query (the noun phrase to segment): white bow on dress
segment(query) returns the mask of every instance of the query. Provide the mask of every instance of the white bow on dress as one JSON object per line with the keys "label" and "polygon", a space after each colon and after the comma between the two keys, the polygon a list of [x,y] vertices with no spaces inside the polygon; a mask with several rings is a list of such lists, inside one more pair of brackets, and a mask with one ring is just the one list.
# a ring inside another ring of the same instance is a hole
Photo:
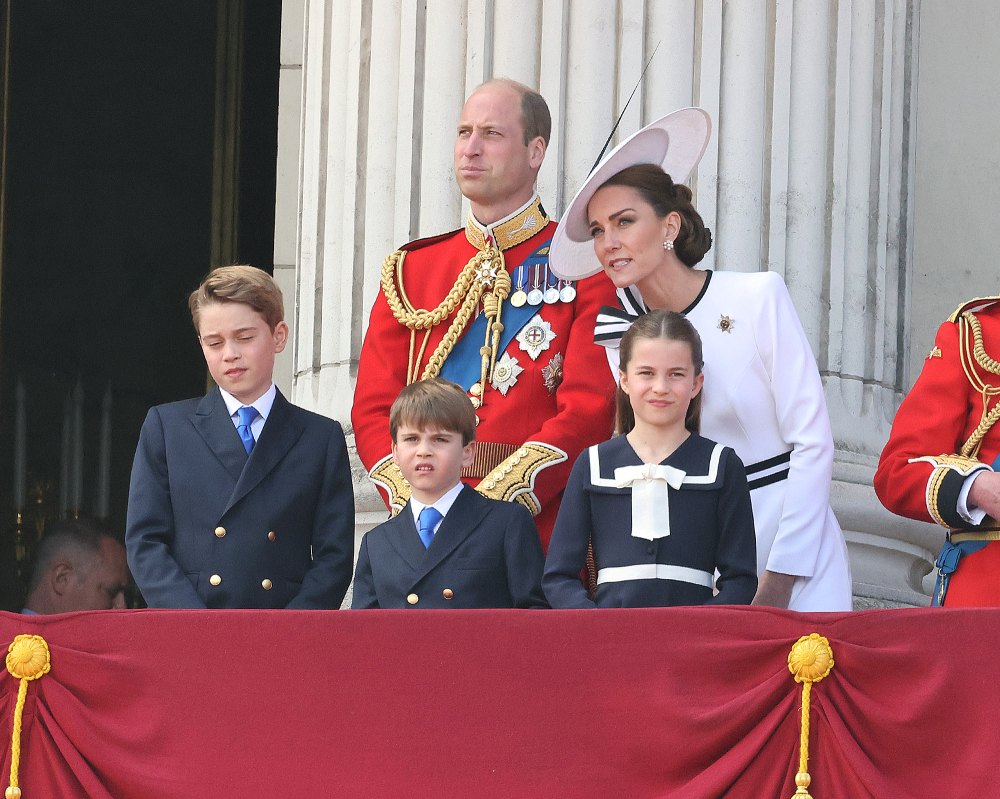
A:
{"label": "white bow on dress", "polygon": [[686,475],[685,471],[670,466],[655,464],[644,464],[639,466],[617,467],[614,472],[615,487],[620,488],[631,488],[632,516],[632,536],[652,541],[670,535],[669,508],[669,488],[680,489]]}

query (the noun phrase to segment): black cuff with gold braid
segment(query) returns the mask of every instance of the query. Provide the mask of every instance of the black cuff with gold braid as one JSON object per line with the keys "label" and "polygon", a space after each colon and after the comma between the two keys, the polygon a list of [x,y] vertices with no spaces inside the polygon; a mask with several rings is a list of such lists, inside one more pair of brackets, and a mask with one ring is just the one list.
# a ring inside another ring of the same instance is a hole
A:
{"label": "black cuff with gold braid", "polygon": [[908,462],[928,462],[934,467],[926,486],[926,502],[929,513],[937,523],[949,529],[972,529],[972,525],[962,518],[957,509],[960,494],[966,480],[969,476],[978,471],[989,470],[989,466],[974,458],[960,455],[942,455],[936,456],[926,456],[912,459]]}
{"label": "black cuff with gold braid", "polygon": [[535,478],[541,470],[566,460],[567,454],[560,449],[542,442],[526,442],[487,475],[475,489],[487,497],[504,501],[516,501],[523,505],[535,516],[541,512],[541,504],[533,492]]}

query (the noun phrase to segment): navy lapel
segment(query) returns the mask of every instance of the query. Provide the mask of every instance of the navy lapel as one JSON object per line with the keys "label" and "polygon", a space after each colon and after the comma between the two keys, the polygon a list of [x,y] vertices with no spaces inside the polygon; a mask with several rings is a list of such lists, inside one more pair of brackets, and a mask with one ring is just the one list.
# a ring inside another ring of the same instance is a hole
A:
{"label": "navy lapel", "polygon": [[195,413],[190,417],[192,424],[235,482],[239,480],[248,459],[245,450],[219,391],[216,387],[210,391],[199,403]]}
{"label": "navy lapel", "polygon": [[412,509],[408,502],[401,512],[388,521],[387,540],[392,547],[406,563],[413,572],[419,572],[427,555],[427,551],[419,537],[414,521]]}
{"label": "navy lapel", "polygon": [[[257,486],[276,466],[303,434],[304,424],[300,415],[294,413],[293,407],[283,396],[280,391],[276,391],[275,399],[261,434],[243,468],[228,504],[227,511]],[[236,434],[235,427],[230,421],[230,425]],[[236,440],[242,446],[237,433]]]}
{"label": "navy lapel", "polygon": [[456,499],[425,553],[426,557],[419,563],[417,579],[421,578],[440,564],[465,540],[472,534],[488,511],[489,503],[472,488],[465,486]]}

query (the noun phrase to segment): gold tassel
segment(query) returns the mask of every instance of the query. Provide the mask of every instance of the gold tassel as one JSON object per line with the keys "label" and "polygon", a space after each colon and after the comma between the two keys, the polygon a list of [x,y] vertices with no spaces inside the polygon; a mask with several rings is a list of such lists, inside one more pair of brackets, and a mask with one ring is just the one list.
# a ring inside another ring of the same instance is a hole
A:
{"label": "gold tassel", "polygon": [[8,648],[6,659],[6,668],[12,676],[20,681],[13,723],[11,753],[12,757],[9,786],[5,792],[5,799],[21,799],[22,793],[18,785],[18,774],[20,762],[22,715],[29,682],[45,675],[50,671],[50,652],[46,641],[39,635],[17,635]]}
{"label": "gold tassel", "polygon": [[808,754],[810,696],[813,683],[818,682],[827,676],[834,667],[833,653],[828,640],[815,632],[799,639],[793,646],[788,656],[788,667],[795,681],[803,684],[800,737],[800,748],[799,769],[795,779],[797,788],[791,799],[813,799],[808,791],[812,779],[807,771],[809,752]]}

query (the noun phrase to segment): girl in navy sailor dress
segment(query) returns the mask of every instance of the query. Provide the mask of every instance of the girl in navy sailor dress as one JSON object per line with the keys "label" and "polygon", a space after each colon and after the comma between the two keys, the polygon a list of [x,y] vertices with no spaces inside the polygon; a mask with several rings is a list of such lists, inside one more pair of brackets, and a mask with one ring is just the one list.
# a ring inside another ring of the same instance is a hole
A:
{"label": "girl in navy sailor dress", "polygon": [[[697,435],[703,379],[701,340],[687,319],[671,311],[655,311],[639,319],[622,338],[617,430],[615,438],[584,451],[577,459],[567,485],[548,550],[542,584],[552,608],[643,607],[714,604],[749,604],[757,591],[756,548],[752,511],[744,466],[733,450]],[[580,578],[588,559],[588,549],[592,549],[597,590],[591,595]]]}

